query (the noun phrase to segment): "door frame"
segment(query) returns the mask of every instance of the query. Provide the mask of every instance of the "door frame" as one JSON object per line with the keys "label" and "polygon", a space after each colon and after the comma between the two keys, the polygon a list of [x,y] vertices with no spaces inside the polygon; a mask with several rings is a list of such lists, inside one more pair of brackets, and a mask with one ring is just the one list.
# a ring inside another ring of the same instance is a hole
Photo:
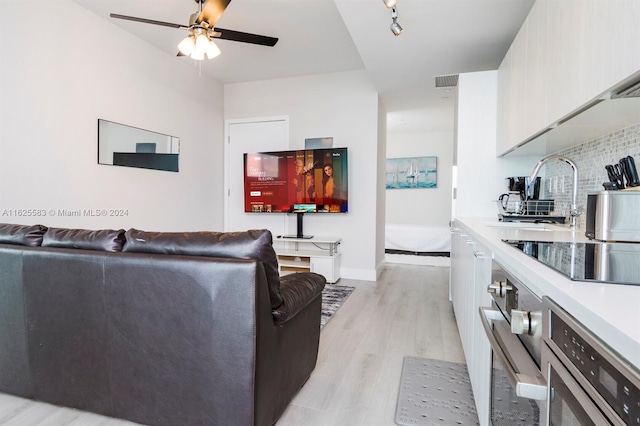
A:
{"label": "door frame", "polygon": [[[289,115],[284,115],[278,116],[259,117],[239,119],[224,119],[224,172],[224,187],[223,191],[224,203],[224,230],[229,231],[229,212],[230,208],[229,204],[230,184],[230,163],[229,158],[230,152],[229,148],[230,140],[230,126],[234,124],[257,123],[280,121],[282,121],[286,124],[287,128],[290,128],[289,119]],[[287,139],[285,142],[287,149],[290,149],[290,132],[287,132]]]}

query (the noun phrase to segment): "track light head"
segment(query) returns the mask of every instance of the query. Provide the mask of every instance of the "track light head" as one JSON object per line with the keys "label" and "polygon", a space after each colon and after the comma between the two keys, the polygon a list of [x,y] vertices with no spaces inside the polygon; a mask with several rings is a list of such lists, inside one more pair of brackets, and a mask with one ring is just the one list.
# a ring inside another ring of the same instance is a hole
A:
{"label": "track light head", "polygon": [[390,28],[392,32],[395,36],[399,36],[403,31],[402,27],[400,25],[397,21],[398,15],[397,10],[394,6],[391,10],[392,23],[390,27]]}
{"label": "track light head", "polygon": [[397,1],[398,0],[383,0],[383,2],[388,9],[392,8],[396,5]]}
{"label": "track light head", "polygon": [[403,29],[400,25],[395,18],[394,18],[390,27],[390,28],[392,32],[395,36],[399,36],[403,31]]}

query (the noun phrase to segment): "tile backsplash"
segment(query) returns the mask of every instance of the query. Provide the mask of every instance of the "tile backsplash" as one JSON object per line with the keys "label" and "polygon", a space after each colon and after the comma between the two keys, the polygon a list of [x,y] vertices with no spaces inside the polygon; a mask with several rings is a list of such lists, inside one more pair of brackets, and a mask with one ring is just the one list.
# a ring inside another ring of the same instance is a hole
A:
{"label": "tile backsplash", "polygon": [[[621,158],[631,155],[640,170],[640,122],[631,126],[582,144],[556,153],[572,160],[577,166],[579,175],[578,194],[578,204],[585,212],[581,216],[580,229],[584,229],[585,222],[587,193],[603,190],[603,182],[609,181],[605,165],[618,163]],[[572,168],[565,163],[553,161],[544,164],[543,190],[540,198],[555,200],[556,209],[554,214],[567,216],[572,196]]]}

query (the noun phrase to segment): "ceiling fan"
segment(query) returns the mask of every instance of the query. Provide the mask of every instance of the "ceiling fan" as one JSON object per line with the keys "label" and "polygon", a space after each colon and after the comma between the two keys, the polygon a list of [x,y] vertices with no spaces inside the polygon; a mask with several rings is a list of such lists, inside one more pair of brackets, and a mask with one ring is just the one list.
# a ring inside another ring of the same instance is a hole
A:
{"label": "ceiling fan", "polygon": [[203,60],[206,56],[210,59],[219,55],[220,51],[212,39],[216,38],[273,47],[277,42],[277,38],[225,29],[214,26],[232,0],[195,0],[200,9],[190,16],[189,25],[183,25],[142,18],[111,13],[109,17],[120,19],[170,27],[189,31],[189,35],[178,44],[179,56],[188,56],[196,60]]}

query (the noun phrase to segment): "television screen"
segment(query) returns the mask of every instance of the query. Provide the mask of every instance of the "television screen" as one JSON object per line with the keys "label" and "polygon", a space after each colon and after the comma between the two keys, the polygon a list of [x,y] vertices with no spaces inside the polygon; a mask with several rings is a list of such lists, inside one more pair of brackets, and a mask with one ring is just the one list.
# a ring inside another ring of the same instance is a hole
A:
{"label": "television screen", "polygon": [[310,213],[346,213],[348,209],[348,181],[347,148],[328,148],[326,149],[314,149],[244,154],[244,190],[245,212],[287,212]]}

